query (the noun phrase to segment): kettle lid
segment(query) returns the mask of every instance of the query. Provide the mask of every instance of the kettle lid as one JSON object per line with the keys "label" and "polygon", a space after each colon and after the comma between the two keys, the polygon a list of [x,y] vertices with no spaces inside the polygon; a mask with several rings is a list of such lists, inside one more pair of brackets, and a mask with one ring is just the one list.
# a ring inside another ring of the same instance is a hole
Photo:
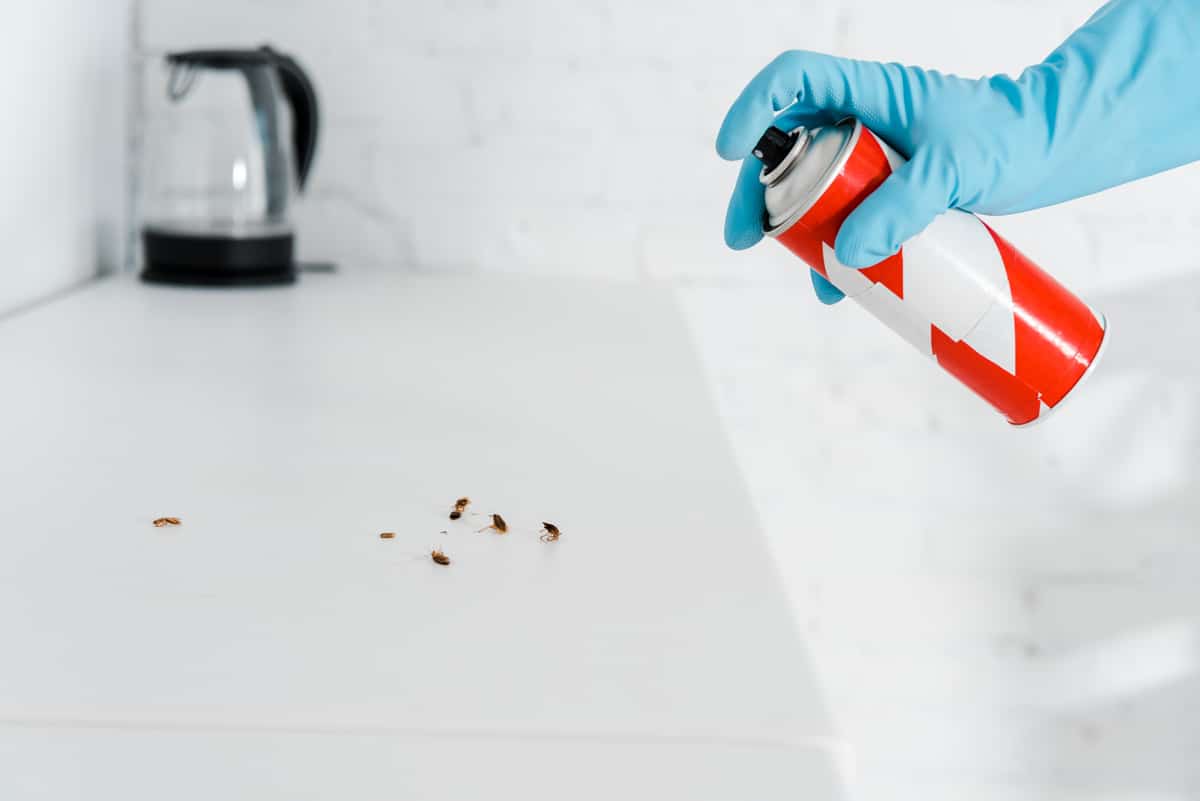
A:
{"label": "kettle lid", "polygon": [[166,62],[173,65],[187,65],[197,67],[219,69],[236,69],[250,66],[274,64],[278,55],[268,47],[249,49],[199,49],[166,53]]}

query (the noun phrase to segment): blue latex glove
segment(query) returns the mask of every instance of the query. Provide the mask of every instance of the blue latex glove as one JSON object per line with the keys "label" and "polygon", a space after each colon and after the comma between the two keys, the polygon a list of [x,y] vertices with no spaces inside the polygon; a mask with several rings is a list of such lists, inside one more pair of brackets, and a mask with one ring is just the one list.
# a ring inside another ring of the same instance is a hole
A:
{"label": "blue latex glove", "polygon": [[[901,65],[847,60],[805,51],[787,51],[775,59],[750,82],[727,113],[716,142],[722,158],[744,160],[726,218],[725,241],[734,249],[749,248],[762,238],[763,189],[758,180],[761,163],[748,154],[768,125],[821,124],[854,115],[909,159],[845,220],[835,242],[836,257],[846,266],[867,267],[895,253],[903,242],[923,230],[936,216],[952,207],[985,214],[1013,213],[1058,203],[1200,159],[1200,3],[1195,0],[1116,0],[1103,7],[1044,61],[1027,69],[1016,79],[1004,75],[972,80]],[[830,304],[843,294],[814,271],[813,280],[818,297]]]}

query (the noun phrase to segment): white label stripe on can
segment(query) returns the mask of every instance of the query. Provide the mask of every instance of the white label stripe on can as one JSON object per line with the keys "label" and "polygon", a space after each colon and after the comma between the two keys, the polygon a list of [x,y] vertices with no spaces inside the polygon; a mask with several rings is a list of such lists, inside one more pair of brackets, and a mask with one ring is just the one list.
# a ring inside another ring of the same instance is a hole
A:
{"label": "white label stripe on can", "polygon": [[837,258],[834,250],[829,244],[822,242],[822,249],[823,263],[828,280],[848,297],[855,298],[872,289],[874,284],[861,270],[845,266]]}
{"label": "white label stripe on can", "polygon": [[907,340],[922,353],[929,357],[933,356],[931,323],[914,312],[912,308],[885,286],[877,283],[871,290],[858,296],[856,301],[892,330]]}
{"label": "white label stripe on can", "polygon": [[988,231],[979,219],[965,212],[952,210],[937,217],[923,232],[903,245],[904,291],[905,301],[953,340],[960,341],[975,327],[995,302],[1011,303],[1011,294],[1003,262]]}

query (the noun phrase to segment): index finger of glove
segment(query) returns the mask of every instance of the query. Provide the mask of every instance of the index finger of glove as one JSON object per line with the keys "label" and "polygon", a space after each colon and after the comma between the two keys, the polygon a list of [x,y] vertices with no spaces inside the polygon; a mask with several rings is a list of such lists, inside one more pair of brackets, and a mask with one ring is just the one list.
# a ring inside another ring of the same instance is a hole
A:
{"label": "index finger of glove", "polygon": [[717,138],[717,151],[724,159],[735,160],[747,157],[766,128],[774,124],[777,113],[795,104],[805,113],[821,113],[834,118],[853,116],[862,120],[887,139],[893,129],[902,131],[908,122],[908,107],[903,90],[907,73],[900,65],[851,60],[808,51],[792,50],[780,55],[758,73],[742,91],[727,113]]}

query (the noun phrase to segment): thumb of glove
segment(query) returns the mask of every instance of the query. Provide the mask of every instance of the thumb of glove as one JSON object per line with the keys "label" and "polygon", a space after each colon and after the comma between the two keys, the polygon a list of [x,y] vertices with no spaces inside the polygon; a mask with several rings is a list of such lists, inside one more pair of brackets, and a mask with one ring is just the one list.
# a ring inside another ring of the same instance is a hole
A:
{"label": "thumb of glove", "polygon": [[912,159],[900,166],[848,216],[839,230],[835,244],[835,253],[839,261],[846,266],[861,268],[871,266],[896,253],[904,242],[921,232],[939,215],[953,206],[957,190],[957,182],[952,163],[926,149],[916,151]]}

